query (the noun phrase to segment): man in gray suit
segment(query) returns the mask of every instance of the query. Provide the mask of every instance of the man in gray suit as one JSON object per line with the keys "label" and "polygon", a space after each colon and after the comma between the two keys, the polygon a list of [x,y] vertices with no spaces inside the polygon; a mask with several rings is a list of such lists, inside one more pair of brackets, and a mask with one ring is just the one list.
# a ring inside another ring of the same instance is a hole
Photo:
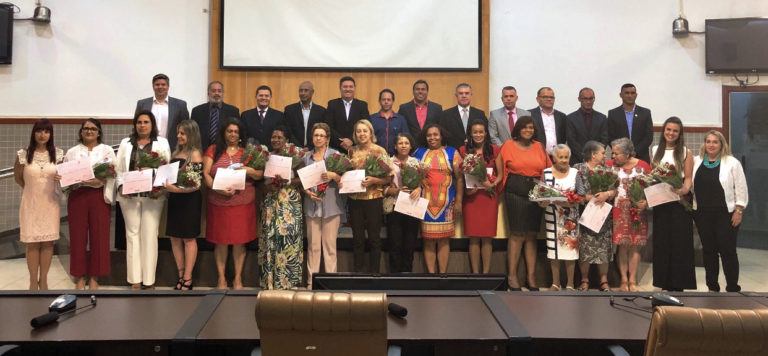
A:
{"label": "man in gray suit", "polygon": [[189,112],[187,108],[187,103],[183,100],[168,96],[169,83],[169,79],[167,75],[161,73],[156,75],[152,79],[154,97],[147,98],[138,100],[136,106],[135,113],[147,110],[152,112],[155,117],[158,130],[158,135],[168,139],[171,150],[174,150],[176,145],[176,126],[182,121],[190,118]]}
{"label": "man in gray suit", "polygon": [[607,119],[605,115],[594,110],[595,95],[594,91],[590,88],[585,87],[579,91],[578,99],[580,103],[580,108],[567,116],[566,121],[566,141],[571,150],[571,165],[584,161],[583,152],[584,144],[588,141],[593,140],[608,145]]}
{"label": "man in gray suit", "polygon": [[513,86],[505,86],[502,90],[502,100],[504,107],[491,111],[489,122],[489,136],[493,145],[501,146],[507,141],[511,139],[511,132],[518,118],[531,115],[529,111],[522,109],[516,108],[516,104],[518,97],[516,90]]}

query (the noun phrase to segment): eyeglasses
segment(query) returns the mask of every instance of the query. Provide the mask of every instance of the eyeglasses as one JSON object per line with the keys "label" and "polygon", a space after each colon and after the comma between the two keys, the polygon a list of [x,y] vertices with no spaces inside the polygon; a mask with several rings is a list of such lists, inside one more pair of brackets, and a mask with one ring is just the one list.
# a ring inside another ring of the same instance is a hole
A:
{"label": "eyeglasses", "polygon": [[85,127],[81,128],[81,131],[85,131],[98,132],[99,130],[98,128],[94,127]]}
{"label": "eyeglasses", "polygon": [[554,100],[555,98],[555,96],[538,96],[541,98],[547,100]]}

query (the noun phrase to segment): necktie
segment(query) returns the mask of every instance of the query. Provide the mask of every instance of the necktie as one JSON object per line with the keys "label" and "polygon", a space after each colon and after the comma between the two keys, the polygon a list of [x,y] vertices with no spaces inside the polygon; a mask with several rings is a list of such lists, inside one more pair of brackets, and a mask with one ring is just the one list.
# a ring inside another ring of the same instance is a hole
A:
{"label": "necktie", "polygon": [[265,114],[264,110],[259,110],[260,121],[260,125],[261,123],[263,126],[264,117],[265,117],[264,113]]}
{"label": "necktie", "polygon": [[508,111],[508,122],[510,130],[510,135],[514,127],[515,122],[514,121],[513,113],[512,111]]}
{"label": "necktie", "polygon": [[468,119],[468,110],[465,108],[463,108],[462,111],[462,120],[466,122]]}
{"label": "necktie", "polygon": [[215,106],[211,108],[210,117],[210,124],[209,139],[212,144],[216,142],[216,136],[218,131],[219,117],[219,108]]}

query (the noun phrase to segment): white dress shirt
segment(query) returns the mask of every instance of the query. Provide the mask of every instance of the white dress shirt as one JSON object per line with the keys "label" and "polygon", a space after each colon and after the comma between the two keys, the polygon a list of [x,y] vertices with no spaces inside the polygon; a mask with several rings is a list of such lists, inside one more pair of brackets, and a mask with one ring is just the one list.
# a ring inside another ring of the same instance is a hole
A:
{"label": "white dress shirt", "polygon": [[542,120],[544,128],[546,140],[546,149],[549,154],[553,154],[554,149],[557,144],[556,124],[555,123],[554,110],[549,114],[545,113],[543,109],[540,107],[541,112]]}
{"label": "white dress shirt", "polygon": [[345,107],[347,121],[349,118],[350,111],[351,107],[351,104],[353,99],[349,101],[346,101],[342,99],[343,102]]}
{"label": "white dress shirt", "polygon": [[[304,106],[300,104],[301,109],[304,123],[305,132],[309,129],[310,129],[308,126],[308,122],[312,106],[312,102],[310,102],[308,106],[308,107],[305,108]],[[305,135],[304,138],[304,146],[306,146],[308,141],[312,139],[309,135]],[[349,110],[347,108],[347,116],[348,114]]]}
{"label": "white dress shirt", "polygon": [[154,97],[151,111],[155,117],[156,125],[158,129],[158,135],[162,137],[167,137],[167,131],[169,120],[169,110],[168,97],[167,97],[161,102],[156,98]]}

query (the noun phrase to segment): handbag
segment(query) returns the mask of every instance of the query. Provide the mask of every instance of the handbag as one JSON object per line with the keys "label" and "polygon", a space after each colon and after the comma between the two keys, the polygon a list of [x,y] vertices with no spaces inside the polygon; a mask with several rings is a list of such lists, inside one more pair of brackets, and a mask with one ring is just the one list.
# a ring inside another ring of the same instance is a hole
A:
{"label": "handbag", "polygon": [[507,178],[505,185],[505,191],[519,196],[528,197],[529,192],[535,187],[537,179],[536,178],[519,175],[510,173]]}

